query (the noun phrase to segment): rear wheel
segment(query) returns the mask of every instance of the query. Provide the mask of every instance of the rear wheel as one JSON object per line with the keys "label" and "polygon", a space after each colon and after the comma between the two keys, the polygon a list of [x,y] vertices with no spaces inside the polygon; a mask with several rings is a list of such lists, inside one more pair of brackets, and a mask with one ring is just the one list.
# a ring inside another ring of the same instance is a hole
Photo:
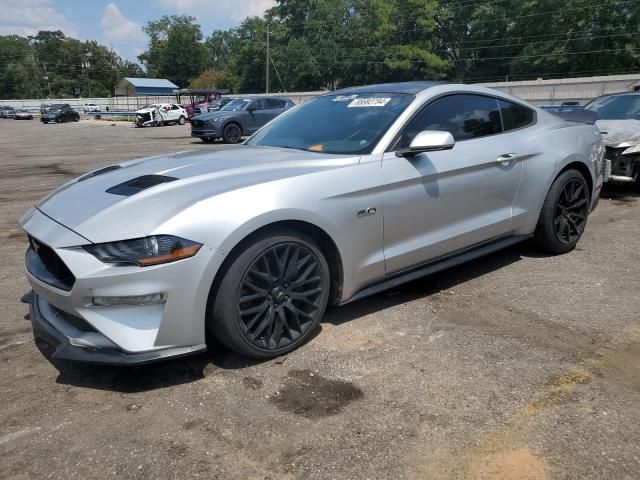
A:
{"label": "rear wheel", "polygon": [[239,142],[241,139],[242,133],[241,129],[239,125],[235,123],[231,123],[226,125],[223,132],[223,138],[226,143],[234,144]]}
{"label": "rear wheel", "polygon": [[180,116],[178,122],[179,125],[184,125],[186,122],[186,120],[184,116]]}
{"label": "rear wheel", "polygon": [[580,239],[585,229],[589,212],[590,193],[584,176],[578,170],[567,170],[556,179],[549,190],[542,209],[535,234],[535,241],[541,249],[554,254],[561,254],[573,250]]}
{"label": "rear wheel", "polygon": [[256,358],[271,358],[290,352],[303,344],[317,327],[325,311],[329,295],[329,268],[324,256],[312,240],[295,232],[282,231],[258,237],[233,259],[214,293],[215,297],[206,322],[209,331],[230,348],[244,355]]}
{"label": "rear wheel", "polygon": [[80,116],[79,115],[75,115],[73,119],[74,122],[79,122],[80,118]]}

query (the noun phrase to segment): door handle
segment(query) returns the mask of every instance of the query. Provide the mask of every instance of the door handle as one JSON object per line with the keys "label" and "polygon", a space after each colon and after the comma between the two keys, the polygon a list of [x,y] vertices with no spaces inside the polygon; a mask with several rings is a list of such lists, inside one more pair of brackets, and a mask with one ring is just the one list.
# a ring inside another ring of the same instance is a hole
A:
{"label": "door handle", "polygon": [[501,156],[497,157],[496,162],[506,166],[519,157],[517,153],[506,153],[508,154],[499,155]]}

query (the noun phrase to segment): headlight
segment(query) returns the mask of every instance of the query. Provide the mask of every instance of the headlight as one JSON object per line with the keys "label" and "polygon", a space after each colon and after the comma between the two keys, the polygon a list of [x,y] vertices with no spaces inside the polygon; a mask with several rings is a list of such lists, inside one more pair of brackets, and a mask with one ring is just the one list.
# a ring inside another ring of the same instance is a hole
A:
{"label": "headlight", "polygon": [[197,253],[202,245],[185,239],[169,235],[158,235],[144,238],[83,246],[83,248],[104,263],[116,263],[135,264],[141,266],[157,265],[191,257]]}
{"label": "headlight", "polygon": [[210,123],[215,123],[219,122],[220,119],[218,118],[214,118],[210,120]]}

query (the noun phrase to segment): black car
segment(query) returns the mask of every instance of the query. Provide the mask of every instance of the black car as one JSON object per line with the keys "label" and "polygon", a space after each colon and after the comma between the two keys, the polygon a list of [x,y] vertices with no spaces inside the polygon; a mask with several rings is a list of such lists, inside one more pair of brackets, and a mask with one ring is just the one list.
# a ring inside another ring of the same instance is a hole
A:
{"label": "black car", "polygon": [[41,116],[41,122],[45,123],[53,122],[57,123],[68,122],[72,121],[77,123],[80,119],[79,113],[72,109],[69,104],[57,104],[51,106],[45,114]]}
{"label": "black car", "polygon": [[0,108],[0,118],[13,118],[15,111],[14,107],[5,105]]}
{"label": "black car", "polygon": [[282,113],[294,106],[291,100],[275,97],[262,97],[253,99],[241,98],[235,99],[223,106],[220,110],[195,116],[191,120],[191,136],[199,138],[207,144],[221,138],[227,143],[238,143],[243,136],[251,135]]}

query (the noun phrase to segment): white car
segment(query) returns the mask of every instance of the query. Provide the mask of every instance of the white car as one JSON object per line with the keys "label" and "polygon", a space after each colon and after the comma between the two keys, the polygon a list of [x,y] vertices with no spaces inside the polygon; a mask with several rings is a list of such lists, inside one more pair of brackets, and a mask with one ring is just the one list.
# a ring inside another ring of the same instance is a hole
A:
{"label": "white car", "polygon": [[[140,126],[145,126],[153,124],[159,124],[168,125],[175,124],[184,125],[188,117],[187,111],[182,106],[175,104],[152,104],[141,109],[136,112],[136,124]],[[161,118],[157,119],[157,114],[159,113],[160,117]]]}
{"label": "white car", "polygon": [[94,103],[86,103],[82,108],[82,109],[85,113],[90,112],[97,112],[101,111],[101,107]]}

